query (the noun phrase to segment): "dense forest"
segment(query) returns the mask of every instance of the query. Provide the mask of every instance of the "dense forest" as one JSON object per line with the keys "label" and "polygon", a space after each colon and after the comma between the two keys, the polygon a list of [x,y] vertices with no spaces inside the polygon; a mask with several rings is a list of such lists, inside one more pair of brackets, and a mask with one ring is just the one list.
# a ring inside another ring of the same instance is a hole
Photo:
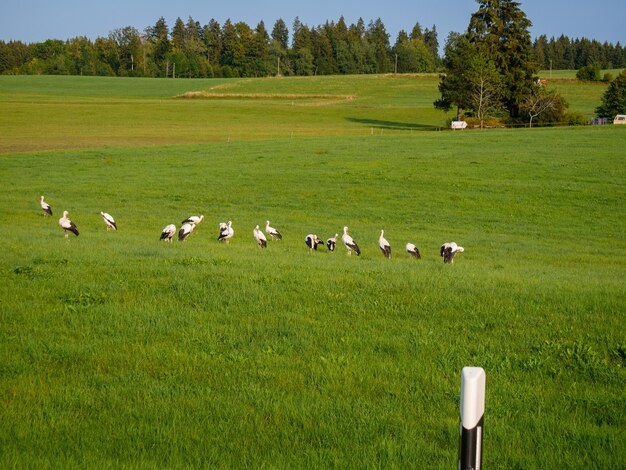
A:
{"label": "dense forest", "polygon": [[[276,21],[270,32],[262,21],[254,29],[244,22],[234,23],[227,19],[223,25],[212,19],[204,26],[190,17],[186,23],[179,17],[171,29],[162,16],[154,25],[146,28],[142,33],[130,26],[111,31],[108,37],[99,37],[93,41],[83,36],[66,40],[50,39],[43,42],[27,44],[20,41],[0,42],[0,74],[51,74],[201,78],[210,77],[255,77],[281,75],[308,75],[436,72],[441,70],[440,46],[436,26],[423,29],[418,22],[409,30],[399,32],[393,44],[381,18],[367,24],[361,19],[348,26],[343,17],[311,28],[296,18],[290,30],[282,18]],[[539,69],[576,69],[592,65],[602,68],[623,68],[626,64],[626,51],[619,43],[615,45],[587,39],[571,39],[564,36],[549,39],[544,35],[534,41],[533,48]]]}

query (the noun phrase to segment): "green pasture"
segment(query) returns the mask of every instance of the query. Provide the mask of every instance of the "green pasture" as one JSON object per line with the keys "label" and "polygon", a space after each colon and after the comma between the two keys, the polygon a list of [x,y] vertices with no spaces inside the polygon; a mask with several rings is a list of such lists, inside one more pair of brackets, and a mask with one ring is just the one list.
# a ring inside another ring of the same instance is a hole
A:
{"label": "green pasture", "polygon": [[[460,371],[465,365],[482,366],[487,374],[484,467],[537,469],[569,467],[620,468],[626,456],[625,234],[626,230],[624,132],[619,126],[478,131],[434,131],[446,118],[428,107],[437,88],[434,77],[336,77],[301,79],[199,81],[32,77],[0,77],[0,224],[3,230],[0,272],[0,463],[2,467],[222,468],[454,468],[457,460]],[[313,232],[326,240],[346,224],[362,249],[362,256],[347,256],[344,248],[309,253],[303,238]],[[186,242],[159,243],[160,230],[195,213],[206,217]],[[285,238],[257,249],[251,230],[269,219]],[[466,247],[452,265],[444,265],[437,251],[446,240]],[[66,209],[82,233],[66,240],[56,221]],[[218,222],[232,220],[236,235],[229,244],[217,243]],[[392,245],[393,259],[385,261],[376,245],[381,228]],[[118,232],[107,232],[98,212],[110,212],[118,221]],[[54,209],[54,217],[44,217],[37,202],[42,193]],[[406,242],[416,243],[424,257],[416,261],[403,251]],[[200,89],[216,96],[200,99],[173,98]]]}
{"label": "green pasture", "polygon": [[[90,77],[8,76],[0,77],[0,153],[40,150],[101,147],[156,146],[167,144],[220,142],[296,137],[364,136],[373,133],[434,129],[446,125],[446,114],[433,109],[432,102],[437,98],[437,75],[391,76],[327,77],[212,80],[164,80]],[[221,98],[187,99],[180,97],[189,91],[204,91]]]}

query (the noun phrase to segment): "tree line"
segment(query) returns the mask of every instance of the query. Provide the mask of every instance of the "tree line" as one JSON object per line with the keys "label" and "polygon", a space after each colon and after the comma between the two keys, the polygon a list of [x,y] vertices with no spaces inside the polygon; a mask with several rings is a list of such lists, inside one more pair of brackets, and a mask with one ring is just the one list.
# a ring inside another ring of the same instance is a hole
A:
{"label": "tree line", "polygon": [[614,45],[607,42],[602,43],[598,41],[585,38],[570,39],[569,37],[562,35],[557,38],[552,37],[548,40],[547,35],[541,35],[535,40],[533,45],[535,56],[540,68],[546,70],[554,69],[563,70],[578,70],[585,67],[597,67],[603,69],[614,69],[626,67],[626,50],[619,42]]}
{"label": "tree line", "polygon": [[204,26],[190,17],[186,23],[178,17],[171,30],[162,16],[154,25],[146,28],[143,33],[130,26],[111,31],[108,37],[98,37],[94,42],[83,36],[64,41],[52,39],[40,43],[26,44],[20,41],[0,42],[0,74],[56,74],[122,76],[206,78],[215,77],[258,77],[280,75],[311,75],[426,72],[435,72],[439,66],[438,50],[439,46],[436,27],[423,29],[418,21],[410,31],[400,31],[394,44],[390,44],[390,37],[381,18],[365,23],[361,18],[354,24],[348,25],[343,18],[311,28],[296,18],[290,30],[282,18],[276,21],[270,32],[262,21],[252,28],[244,22],[234,23],[227,19],[222,25],[213,18]]}
{"label": "tree line", "polygon": [[[311,27],[295,19],[290,30],[282,18],[276,21],[270,32],[262,20],[253,28],[243,22],[225,21],[222,25],[213,18],[204,26],[190,17],[186,23],[178,17],[171,30],[163,17],[142,32],[131,26],[115,29],[106,37],[98,37],[94,41],[82,36],[66,40],[50,39],[43,42],[27,44],[20,41],[0,42],[0,74],[60,74],[83,75],[204,78],[217,77],[255,77],[281,75],[309,75],[436,72],[441,70],[442,59],[439,55],[439,40],[436,26],[423,29],[418,21],[410,30],[400,30],[393,44],[381,18],[366,23],[360,18],[356,23],[348,25],[344,18]],[[592,65],[604,68],[618,68],[626,65],[626,51],[622,46],[585,39],[570,39],[564,36],[549,41],[545,35],[538,38],[532,46],[539,69],[574,69]]]}

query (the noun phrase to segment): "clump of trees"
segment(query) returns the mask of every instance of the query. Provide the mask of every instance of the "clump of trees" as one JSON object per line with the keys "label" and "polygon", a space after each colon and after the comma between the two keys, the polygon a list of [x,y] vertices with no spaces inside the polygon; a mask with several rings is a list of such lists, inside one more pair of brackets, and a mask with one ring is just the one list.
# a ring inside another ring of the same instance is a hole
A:
{"label": "clump of trees", "polygon": [[617,44],[603,43],[593,39],[581,38],[572,39],[562,34],[557,38],[552,37],[548,39],[546,35],[540,35],[534,42],[533,46],[538,65],[541,69],[578,70],[584,67],[593,66],[603,69],[623,68],[626,63],[626,49],[618,42]]}
{"label": "clump of trees", "polygon": [[200,78],[211,77],[254,77],[274,75],[310,75],[384,73],[394,72],[405,73],[434,72],[439,66],[437,27],[423,29],[418,22],[410,32],[400,31],[394,45],[381,19],[365,23],[361,18],[354,24],[347,25],[343,17],[311,28],[296,18],[290,31],[283,19],[277,20],[270,32],[262,21],[253,28],[243,22],[225,21],[222,25],[212,18],[205,26],[190,17],[186,23],[178,17],[171,30],[162,16],[154,25],[148,27],[142,32],[131,26],[114,30],[106,38],[100,37],[92,41],[83,36],[64,41],[53,39],[33,44],[25,44],[19,41],[0,42],[0,73],[21,74],[56,74]]}
{"label": "clump of trees", "polygon": [[443,62],[445,73],[441,75],[439,90],[442,96],[434,103],[435,107],[447,111],[456,108],[457,121],[462,115],[476,117],[483,128],[485,120],[495,115],[506,116],[510,123],[552,123],[564,120],[567,102],[553,90],[549,90],[537,82],[536,74],[539,69],[529,32],[531,23],[515,0],[476,0],[480,7],[471,17],[467,31],[463,34],[451,33],[446,42]]}

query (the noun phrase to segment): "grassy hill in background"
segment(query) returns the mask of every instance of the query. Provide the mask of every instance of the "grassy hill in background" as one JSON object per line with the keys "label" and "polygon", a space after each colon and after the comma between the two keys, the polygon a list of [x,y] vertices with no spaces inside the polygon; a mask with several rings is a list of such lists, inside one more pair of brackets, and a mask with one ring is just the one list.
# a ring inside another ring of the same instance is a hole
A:
{"label": "grassy hill in background", "polygon": [[[294,137],[364,136],[372,133],[399,132],[403,133],[444,128],[450,116],[434,109],[432,104],[438,96],[438,75],[343,76],[257,79],[173,80],[52,76],[0,76],[0,101],[4,111],[0,117],[0,153],[36,150],[101,147],[120,147]],[[553,83],[570,104],[570,109],[591,118],[607,85],[566,80]],[[182,99],[187,92],[205,92],[205,99]]]}

